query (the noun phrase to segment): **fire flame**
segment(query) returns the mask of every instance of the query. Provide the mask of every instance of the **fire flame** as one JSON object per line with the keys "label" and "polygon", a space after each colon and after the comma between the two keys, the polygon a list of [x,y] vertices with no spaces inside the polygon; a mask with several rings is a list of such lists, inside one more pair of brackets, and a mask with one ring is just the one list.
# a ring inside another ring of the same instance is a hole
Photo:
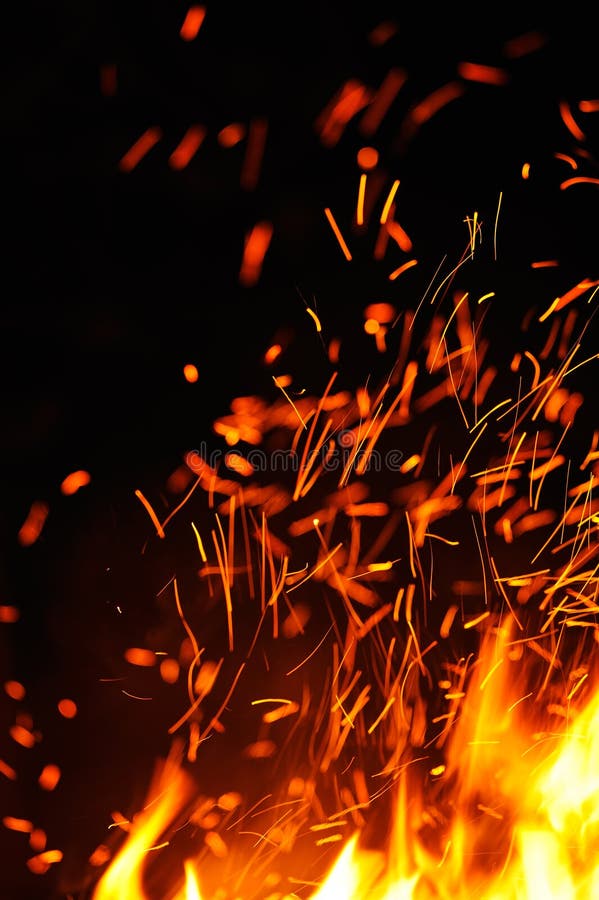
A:
{"label": "fire flame", "polygon": [[[365,900],[429,900],[480,897],[486,900],[572,900],[599,895],[599,767],[599,692],[593,691],[579,707],[567,700],[563,730],[543,730],[544,709],[532,692],[522,695],[521,656],[511,627],[505,623],[488,630],[464,698],[463,713],[454,730],[445,755],[446,763],[428,770],[427,797],[422,794],[408,764],[397,774],[394,807],[386,844],[375,849],[362,845],[359,829],[349,837],[319,887],[310,895],[316,900]],[[142,813],[136,818],[124,845],[98,885],[93,900],[146,900],[143,873],[152,850],[191,797],[190,784],[175,759],[168,759],[161,770]],[[229,894],[203,892],[201,872],[192,858],[184,862],[184,883],[175,895],[176,900],[200,900]],[[271,892],[268,896],[289,900],[298,893]]]}

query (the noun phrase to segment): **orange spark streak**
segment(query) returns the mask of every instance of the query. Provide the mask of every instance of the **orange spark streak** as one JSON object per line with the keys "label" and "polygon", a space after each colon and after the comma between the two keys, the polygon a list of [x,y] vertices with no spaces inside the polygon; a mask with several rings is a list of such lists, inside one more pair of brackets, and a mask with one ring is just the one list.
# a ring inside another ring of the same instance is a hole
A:
{"label": "orange spark streak", "polygon": [[50,792],[54,790],[58,783],[61,777],[61,772],[59,767],[52,764],[50,764],[45,766],[40,775],[38,781],[39,784],[42,789]]}
{"label": "orange spark streak", "polygon": [[554,155],[555,158],[566,162],[574,170],[578,170],[578,164],[576,160],[572,157],[566,154],[556,152]]}
{"label": "orange spark streak", "polygon": [[17,818],[10,816],[5,816],[2,820],[3,824],[7,829],[22,833],[30,833],[33,829],[33,824],[28,820]]}
{"label": "orange spark streak", "polygon": [[17,774],[15,770],[0,758],[0,774],[4,775],[8,779],[13,781],[17,779]]}
{"label": "orange spark streak", "polygon": [[599,112],[599,99],[594,100],[581,100],[579,103],[579,109],[581,112],[588,113]]}
{"label": "orange spark streak", "polygon": [[40,536],[49,512],[49,507],[46,503],[39,501],[35,501],[32,505],[25,521],[21,527],[18,534],[18,539],[20,544],[25,547],[30,546],[36,542]]}
{"label": "orange spark streak", "polygon": [[590,184],[599,185],[599,178],[591,177],[578,176],[566,180],[560,184],[560,189],[565,190],[575,185],[580,184]]}
{"label": "orange spark streak", "polygon": [[390,273],[388,277],[391,281],[395,280],[404,272],[418,264],[418,259],[413,259],[408,261]]}
{"label": "orange spark streak", "polygon": [[140,490],[136,489],[135,491],[135,495],[140,501],[145,508],[156,529],[159,538],[164,539],[165,535],[164,531],[152,507]]}
{"label": "orange spark streak", "polygon": [[361,132],[365,135],[372,136],[377,130],[407,78],[406,74],[402,69],[392,68],[386,76],[363,116],[360,125]]}
{"label": "orange spark streak", "polygon": [[458,65],[458,74],[465,80],[500,86],[505,85],[509,80],[507,73],[503,70],[496,67],[468,62],[460,62]]}
{"label": "orange spark streak", "polygon": [[463,627],[466,629],[474,628],[478,624],[490,616],[490,612],[487,610],[473,619],[470,620],[464,623]]}
{"label": "orange spark streak", "polygon": [[574,119],[570,105],[565,101],[561,101],[559,105],[560,113],[563,122],[574,138],[579,141],[585,141],[585,134]]}
{"label": "orange spark streak", "polygon": [[545,260],[533,262],[531,264],[531,268],[536,269],[544,268],[555,267],[559,266],[559,261],[554,259],[550,260]]}
{"label": "orange spark streak", "polygon": [[343,86],[319,116],[316,124],[322,143],[329,148],[333,147],[337,144],[350,120],[369,103],[371,95],[362,82],[355,79],[349,79]]}
{"label": "orange spark streak", "polygon": [[162,139],[162,130],[158,127],[154,126],[147,129],[123,156],[119,163],[119,167],[120,171],[127,173],[131,172],[157,143]]}
{"label": "orange spark streak", "polygon": [[545,45],[546,39],[541,33],[532,31],[510,39],[503,44],[503,51],[506,57],[516,59],[529,54],[539,49]]}
{"label": "orange spark streak", "polygon": [[413,246],[412,242],[405,230],[396,221],[389,221],[386,225],[388,233],[396,242],[402,251],[408,253],[412,250]]}
{"label": "orange spark streak", "polygon": [[251,121],[249,129],[246,152],[242,166],[240,181],[241,186],[244,190],[251,191],[256,189],[260,175],[260,170],[265,149],[268,129],[268,123],[266,119],[260,118],[256,118]]}
{"label": "orange spark streak", "polygon": [[172,169],[179,171],[185,168],[189,163],[200,147],[204,140],[206,135],[206,129],[200,125],[192,125],[186,132],[180,142],[169,157],[169,164]]}
{"label": "orange spark streak", "polygon": [[33,748],[35,745],[35,737],[31,732],[31,731],[20,725],[13,725],[9,730],[10,735],[14,741],[23,747],[29,749]]}
{"label": "orange spark streak", "polygon": [[593,281],[589,279],[584,279],[576,285],[562,296],[555,299],[551,305],[547,309],[539,318],[539,322],[543,322],[552,314],[564,308],[592,287],[599,285],[599,280]]}
{"label": "orange spark streak", "polygon": [[530,163],[527,162],[523,164],[521,172],[522,177],[524,180],[528,180],[530,173]]}
{"label": "orange spark streak", "polygon": [[423,125],[447,104],[463,95],[464,91],[463,85],[458,82],[451,82],[434,91],[412,108],[410,115],[411,121],[417,126]]}
{"label": "orange spark streak", "polygon": [[181,38],[188,42],[193,41],[197,36],[204,21],[206,13],[206,8],[202,5],[194,5],[189,8],[179,32]]}
{"label": "orange spark streak", "polygon": [[342,251],[347,261],[352,261],[352,255],[345,241],[330,209],[327,207],[324,212]]}
{"label": "orange spark streak", "polygon": [[251,230],[246,237],[239,277],[240,284],[245,287],[255,286],[259,280],[261,274],[264,258],[270,244],[273,233],[273,226],[271,222],[263,221],[257,223]]}

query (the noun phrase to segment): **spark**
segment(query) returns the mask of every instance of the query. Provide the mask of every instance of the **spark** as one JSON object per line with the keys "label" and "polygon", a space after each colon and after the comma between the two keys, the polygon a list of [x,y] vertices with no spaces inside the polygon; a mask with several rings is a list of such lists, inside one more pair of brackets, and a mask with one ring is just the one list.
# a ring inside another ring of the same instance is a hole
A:
{"label": "spark", "polygon": [[388,278],[392,281],[396,280],[399,276],[409,269],[417,265],[419,261],[416,259],[412,259],[400,266],[389,274]]}
{"label": "spark", "polygon": [[503,192],[500,192],[498,202],[495,220],[494,224],[493,241],[494,255],[494,259],[497,260],[497,232],[498,224],[502,201],[503,196]]}
{"label": "spark", "polygon": [[69,474],[63,481],[60,488],[62,493],[66,496],[69,496],[74,494],[81,488],[88,485],[91,481],[91,475],[86,470],[78,470]]}
{"label": "spark", "polygon": [[259,281],[265,256],[271,242],[274,228],[270,222],[263,221],[257,223],[248,233],[246,237],[239,277],[240,284],[244,287],[251,287],[256,285]]}
{"label": "spark", "polygon": [[178,145],[169,156],[169,165],[173,170],[180,171],[187,167],[201,146],[206,136],[206,129],[200,125],[193,125],[188,128]]}
{"label": "spark", "polygon": [[310,307],[306,307],[306,312],[308,313],[315,323],[316,329],[319,334],[322,330],[322,326],[320,320],[315,312]]}
{"label": "spark", "polygon": [[31,506],[29,512],[25,521],[18,532],[18,539],[20,544],[25,547],[33,545],[40,537],[49,513],[49,505],[40,501],[35,501]]}
{"label": "spark", "polygon": [[582,184],[588,184],[599,185],[599,178],[581,176],[577,176],[563,181],[560,185],[560,190],[565,190],[575,185]]}
{"label": "spark", "polygon": [[461,83],[453,81],[437,89],[412,108],[410,115],[410,119],[415,126],[420,127],[428,121],[446,105],[462,96],[464,92],[464,87]]}
{"label": "spark", "polygon": [[179,34],[182,39],[187,42],[193,41],[197,36],[204,21],[206,13],[206,8],[202,5],[192,5],[189,9],[181,26]]}
{"label": "spark", "polygon": [[369,106],[364,114],[360,123],[360,129],[363,134],[370,136],[375,134],[407,79],[406,73],[400,68],[391,68],[385,77],[380,87],[371,100]]}
{"label": "spark", "polygon": [[503,70],[496,67],[468,62],[461,62],[458,66],[458,74],[465,80],[500,86],[506,85],[509,79],[507,73]]}
{"label": "spark", "polygon": [[162,138],[162,130],[158,127],[154,126],[147,129],[122,157],[119,163],[119,169],[125,173],[130,173]]}
{"label": "spark", "polygon": [[356,223],[360,226],[364,224],[364,209],[365,195],[367,180],[367,174],[361,173],[359,181],[359,187],[356,212]]}
{"label": "spark", "polygon": [[352,255],[346,243],[334,217],[329,207],[324,209],[325,215],[330,225],[342,251],[347,261],[352,261]]}
{"label": "spark", "polygon": [[393,183],[390,189],[382,210],[380,218],[380,222],[382,225],[386,223],[398,189],[401,181],[397,178]]}
{"label": "spark", "polygon": [[585,140],[585,135],[584,133],[575,120],[570,105],[566,101],[562,101],[559,106],[560,110],[560,114],[563,122],[566,127],[575,139],[581,142]]}
{"label": "spark", "polygon": [[159,538],[164,539],[165,535],[163,528],[158,519],[151,505],[139,489],[135,489],[135,495],[140,501],[147,511],[150,518],[156,529],[157,535]]}

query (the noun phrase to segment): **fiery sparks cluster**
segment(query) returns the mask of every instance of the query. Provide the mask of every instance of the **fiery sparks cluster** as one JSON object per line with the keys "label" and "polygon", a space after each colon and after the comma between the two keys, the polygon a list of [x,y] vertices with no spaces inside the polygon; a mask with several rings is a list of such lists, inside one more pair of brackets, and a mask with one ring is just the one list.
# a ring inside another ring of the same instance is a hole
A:
{"label": "fiery sparks cluster", "polygon": [[[150,528],[143,553],[169,550],[176,572],[155,590],[162,625],[124,649],[114,686],[116,715],[125,715],[127,703],[150,701],[157,684],[170,690],[168,734],[172,751],[157,767],[142,810],[114,811],[103,842],[89,856],[88,881],[78,894],[98,900],[208,900],[212,898],[466,900],[581,900],[599,896],[598,505],[594,480],[599,474],[599,431],[594,426],[589,386],[598,356],[588,344],[598,281],[587,272],[539,307],[526,308],[506,347],[495,340],[493,307],[503,301],[492,282],[481,291],[473,274],[480,259],[497,263],[502,194],[491,222],[468,216],[460,259],[440,262],[422,297],[364,303],[363,320],[354,323],[364,355],[377,358],[377,373],[364,374],[314,303],[306,306],[306,340],[315,344],[330,373],[319,391],[305,390],[286,336],[263,348],[260,363],[273,379],[270,394],[236,397],[214,424],[214,453],[191,450],[166,482],[164,494],[150,485],[133,491],[136,507]],[[346,218],[325,207],[326,223],[349,265],[362,228],[374,234],[372,255],[391,283],[408,284],[419,261],[406,223],[399,223],[400,178],[384,179],[375,147],[361,147],[355,206]],[[334,148],[357,115],[361,137],[373,138],[408,76],[392,68],[376,90],[353,78],[342,85],[315,122],[323,147]],[[473,82],[500,87],[509,81],[508,69],[463,61],[455,79],[412,106],[403,125],[406,140]],[[256,187],[268,132],[265,120],[255,119],[247,129],[234,123],[218,132],[223,149],[248,140],[241,186]],[[41,876],[64,859],[36,822],[5,814],[4,827],[27,836],[32,850],[28,869]],[[593,165],[577,115],[599,111],[599,101],[581,100],[576,110],[564,100],[558,112],[577,149],[554,155],[574,172]],[[257,285],[275,226],[261,220],[246,235],[238,279],[245,288]],[[24,705],[26,686],[12,679],[3,688],[17,710],[8,738],[26,752],[43,739]],[[164,136],[157,126],[146,131],[120,159],[119,171],[129,175]],[[194,124],[169,156],[171,169],[184,169],[200,149],[207,131]],[[41,537],[50,507],[36,500],[18,534],[19,544],[28,548]],[[505,45],[506,61],[537,50],[544,40],[533,32]],[[199,38],[206,8],[192,5],[181,26],[182,41]],[[62,770],[49,759],[38,772],[41,791],[59,790]],[[60,492],[67,498],[92,482],[88,471],[76,470],[63,479]],[[559,188],[596,189],[597,177],[573,173]],[[76,702],[58,697],[57,714],[67,723],[79,713]],[[389,41],[394,26],[384,22],[369,35],[373,47]],[[19,619],[17,607],[2,605],[0,622],[8,627]],[[181,369],[190,386],[205,376],[189,361]],[[532,270],[559,269],[558,259],[531,260]],[[0,758],[1,777],[16,781],[18,768]],[[116,92],[116,73],[103,70],[104,93]],[[522,181],[531,179],[531,163],[522,163]]]}
{"label": "fiery sparks cluster", "polygon": [[[527,317],[504,371],[492,362],[482,307],[439,275],[431,300],[435,307],[420,345],[412,345],[420,312],[397,313],[387,303],[365,308],[364,325],[371,341],[390,322],[384,354],[395,334],[392,368],[379,389],[335,390],[335,372],[319,397],[282,389],[280,375],[273,376],[278,398],[238,397],[214,428],[230,448],[219,470],[192,452],[170,481],[183,498],[162,521],[140,492],[160,539],[168,540],[171,520],[185,516],[202,494],[211,513],[189,523],[198,549],[198,575],[222,624],[228,654],[209,660],[176,577],[165,587],[181,620],[183,644],[159,663],[162,679],[174,684],[183,668],[189,695],[169,733],[185,739],[187,761],[201,765],[204,742],[224,740],[245,706],[256,709],[257,731],[240,755],[263,767],[272,759],[274,786],[262,797],[248,797],[247,787],[218,798],[188,799],[180,767],[169,760],[151,802],[96,892],[99,900],[122,896],[124,872],[133,873],[126,896],[141,897],[140,848],[155,844],[181,815],[204,848],[188,862],[181,897],[197,897],[206,872],[207,896],[304,896],[323,878],[298,876],[317,848],[340,855],[314,897],[445,897],[593,897],[599,883],[596,862],[596,743],[599,733],[596,685],[597,504],[592,495],[599,460],[598,431],[589,431],[585,453],[569,456],[569,438],[583,404],[574,376],[598,357],[584,355],[579,308],[560,318],[553,308]],[[261,479],[250,462],[254,446],[294,462],[277,482]],[[375,452],[411,443],[421,436],[393,472],[371,470]],[[133,648],[125,654],[130,665],[158,665],[156,650]],[[284,366],[285,350],[275,345],[265,352],[268,367]],[[256,686],[265,682],[277,693],[260,696]],[[239,852],[249,834],[251,843],[240,866]],[[232,659],[240,660],[226,681],[223,672]],[[476,254],[470,240],[461,268]]]}
{"label": "fiery sparks cluster", "polygon": [[[97,899],[143,896],[141,861],[147,848],[172,839],[174,823],[193,834],[199,848],[187,861],[180,897],[213,896],[301,896],[313,893],[337,847],[344,847],[315,897],[444,897],[592,897],[597,887],[595,823],[597,714],[596,678],[597,508],[592,491],[599,463],[599,432],[588,430],[586,451],[569,449],[585,399],[577,387],[594,358],[584,352],[585,308],[562,309],[596,287],[589,279],[525,320],[504,362],[485,333],[486,305],[455,286],[479,251],[475,218],[460,265],[439,273],[418,310],[399,312],[388,303],[365,307],[363,331],[392,365],[378,388],[366,382],[355,390],[336,389],[336,370],[319,397],[294,390],[280,343],[265,350],[264,363],[273,373],[273,397],[239,397],[213,427],[228,449],[214,467],[194,451],[168,481],[181,500],[162,518],[138,490],[160,540],[168,540],[170,527],[190,514],[202,589],[188,602],[177,577],[163,588],[180,618],[183,641],[175,650],[131,648],[124,655],[130,666],[157,667],[166,683],[186,682],[187,696],[168,731],[185,743],[187,763],[200,766],[205,742],[226,742],[244,708],[255,711],[256,733],[245,732],[239,758],[274,773],[264,796],[254,796],[243,781],[220,797],[196,796],[180,761],[168,760],[147,808],[135,823],[123,849],[98,886]],[[222,626],[223,655],[212,659],[194,622],[205,604]],[[337,365],[342,348],[335,338],[328,343],[329,358]],[[274,479],[276,453],[288,466]],[[392,471],[389,453],[405,447]],[[319,335],[323,329],[315,311],[308,310]],[[270,459],[271,471],[260,471],[260,461]]]}

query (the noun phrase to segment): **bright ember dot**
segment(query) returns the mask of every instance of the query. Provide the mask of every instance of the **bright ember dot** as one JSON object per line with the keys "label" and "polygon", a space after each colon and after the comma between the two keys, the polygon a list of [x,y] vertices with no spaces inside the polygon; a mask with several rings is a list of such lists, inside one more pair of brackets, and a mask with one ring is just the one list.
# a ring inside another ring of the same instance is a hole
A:
{"label": "bright ember dot", "polygon": [[0,605],[0,623],[14,623],[18,621],[20,615],[19,611],[16,607],[8,605]]}
{"label": "bright ember dot", "polygon": [[379,160],[379,153],[375,148],[368,146],[359,149],[357,156],[357,163],[360,168],[367,171],[375,168]]}
{"label": "bright ember dot", "polygon": [[34,828],[30,835],[29,842],[30,845],[33,850],[39,853],[45,850],[47,843],[47,836],[44,830],[40,828]]}
{"label": "bright ember dot", "polygon": [[160,674],[163,681],[168,684],[175,684],[179,677],[180,669],[179,664],[175,659],[167,658],[160,663]]}
{"label": "bright ember dot", "polygon": [[218,135],[218,141],[222,147],[231,148],[240,142],[245,137],[245,129],[243,125],[239,123],[231,123],[223,128]]}
{"label": "bright ember dot", "polygon": [[60,767],[50,764],[45,766],[40,775],[38,781],[40,786],[43,790],[50,791],[54,790],[60,780],[61,774]]}
{"label": "bright ember dot", "polygon": [[275,362],[282,352],[282,346],[279,344],[273,344],[266,352],[264,357],[264,361],[266,365],[270,365]]}
{"label": "bright ember dot", "polygon": [[91,481],[91,477],[88,471],[82,470],[78,470],[69,474],[63,481],[60,488],[63,495],[68,496],[75,494],[80,488],[88,485]]}
{"label": "bright ember dot", "polygon": [[30,546],[36,542],[41,533],[50,509],[46,503],[39,501],[35,501],[32,505],[26,519],[18,533],[18,537],[19,543],[23,546]]}
{"label": "bright ember dot", "polygon": [[4,686],[6,694],[12,699],[17,701],[21,701],[25,696],[25,688],[20,682],[12,680],[14,681],[7,681]]}
{"label": "bright ember dot", "polygon": [[367,334],[374,335],[379,331],[380,325],[378,321],[374,318],[368,318],[364,324],[364,330]]}
{"label": "bright ember dot", "polygon": [[59,713],[66,719],[70,719],[74,718],[77,714],[77,707],[76,703],[72,699],[64,698],[59,701],[57,705]]}
{"label": "bright ember dot", "polygon": [[129,648],[124,652],[124,657],[130,664],[142,667],[152,667],[157,663],[156,654],[151,650],[143,648]]}
{"label": "bright ember dot", "polygon": [[199,374],[198,370],[196,366],[192,364],[186,364],[183,369],[183,373],[186,380],[190,383],[196,383],[199,378]]}

